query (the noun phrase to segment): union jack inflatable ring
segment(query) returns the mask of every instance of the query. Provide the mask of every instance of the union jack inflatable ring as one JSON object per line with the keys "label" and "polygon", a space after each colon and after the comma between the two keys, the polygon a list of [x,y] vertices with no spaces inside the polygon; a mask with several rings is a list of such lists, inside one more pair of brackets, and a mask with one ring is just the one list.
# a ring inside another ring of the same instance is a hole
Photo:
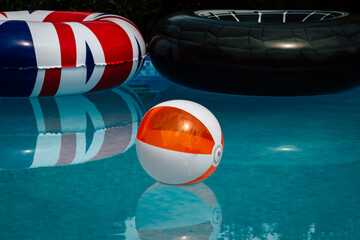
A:
{"label": "union jack inflatable ring", "polygon": [[141,69],[146,53],[145,41],[137,27],[130,21],[118,15],[88,12],[48,11],[39,10],[35,11],[22,11],[0,12],[0,97],[47,96],[76,94],[113,88],[133,78]]}

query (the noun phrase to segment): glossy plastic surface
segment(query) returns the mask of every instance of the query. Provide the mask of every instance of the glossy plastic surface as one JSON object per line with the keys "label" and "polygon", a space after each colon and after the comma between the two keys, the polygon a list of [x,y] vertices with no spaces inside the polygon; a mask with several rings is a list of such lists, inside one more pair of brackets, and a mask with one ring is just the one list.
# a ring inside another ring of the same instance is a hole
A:
{"label": "glossy plastic surface", "polygon": [[214,145],[214,141],[208,129],[195,117],[187,112],[177,108],[167,107],[158,107],[150,110],[144,117],[140,125],[137,138],[139,140],[158,147],[181,152],[197,154],[211,154]]}
{"label": "glossy plastic surface", "polygon": [[207,109],[201,105],[194,102],[181,100],[165,101],[157,105],[150,109],[145,115],[141,122],[137,136],[136,145],[137,154],[140,162],[145,171],[152,177],[158,181],[164,183],[178,185],[185,185],[198,183],[211,175],[217,167],[221,159],[223,148],[223,139],[220,124],[212,113]]}
{"label": "glossy plastic surface", "polygon": [[108,89],[112,88],[132,79],[141,69],[146,53],[145,42],[140,32],[134,24],[121,16],[90,12],[27,11],[3,12],[0,16],[0,96],[15,97],[68,95]]}
{"label": "glossy plastic surface", "polygon": [[[212,15],[208,18],[192,12],[176,13],[160,22],[154,33],[149,46],[149,51],[153,64],[159,72],[170,80],[183,85],[207,91],[239,94],[260,95],[303,95],[324,94],[342,91],[359,85],[360,74],[358,70],[360,66],[360,16],[353,14],[344,14],[335,18],[327,19],[328,15],[321,21],[312,21],[311,17],[317,16],[310,12],[308,18],[303,21],[282,21],[285,11],[278,13],[279,20],[265,19],[268,14],[258,11],[250,13],[259,21],[238,21],[229,13],[231,21]],[[291,13],[284,16],[291,17]]]}

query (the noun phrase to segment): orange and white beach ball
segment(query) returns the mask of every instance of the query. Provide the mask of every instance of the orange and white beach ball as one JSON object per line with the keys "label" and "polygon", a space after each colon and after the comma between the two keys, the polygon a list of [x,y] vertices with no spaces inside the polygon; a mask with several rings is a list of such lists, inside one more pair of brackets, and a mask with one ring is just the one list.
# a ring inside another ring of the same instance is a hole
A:
{"label": "orange and white beach ball", "polygon": [[136,142],[136,149],[139,160],[145,171],[152,177],[160,182],[170,184],[182,185],[198,183],[211,175],[217,167],[221,159],[223,150],[223,138],[221,128],[219,123],[213,114],[205,107],[195,102],[184,100],[171,100],[159,104],[150,109],[143,118],[139,127]]}

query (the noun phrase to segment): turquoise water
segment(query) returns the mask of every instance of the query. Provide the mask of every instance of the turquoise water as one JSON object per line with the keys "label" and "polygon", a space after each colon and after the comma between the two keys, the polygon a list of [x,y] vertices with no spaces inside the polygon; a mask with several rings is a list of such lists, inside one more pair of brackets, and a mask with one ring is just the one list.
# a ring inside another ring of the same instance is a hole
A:
{"label": "turquoise water", "polygon": [[[360,88],[332,95],[304,97],[264,97],[236,96],[202,92],[172,84],[154,73],[150,66],[146,66],[140,76],[125,86],[114,90],[79,96],[33,99],[0,99],[0,235],[0,239],[220,239],[224,240],[295,239],[304,240],[347,239],[360,240]],[[148,176],[138,163],[134,144],[137,128],[144,112],[156,104],[169,99],[186,99],[198,102],[213,112],[221,124],[224,138],[224,153],[220,165],[213,175],[200,184],[184,187],[174,187],[160,184]]]}

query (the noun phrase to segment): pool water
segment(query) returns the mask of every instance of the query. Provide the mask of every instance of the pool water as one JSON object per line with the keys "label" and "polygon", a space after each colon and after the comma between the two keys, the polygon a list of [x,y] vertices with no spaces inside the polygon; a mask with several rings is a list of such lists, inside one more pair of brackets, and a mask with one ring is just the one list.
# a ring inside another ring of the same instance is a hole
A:
{"label": "pool water", "polygon": [[[31,99],[0,99],[0,239],[189,239],[254,240],[297,239],[301,240],[360,239],[360,88],[332,95],[297,97],[268,97],[240,96],[210,93],[190,89],[172,83],[161,77],[148,61],[139,76],[124,86],[108,91],[77,96]],[[197,185],[177,187],[160,184],[147,175],[138,161],[134,143],[138,126],[144,113],[155,104],[172,99],[188,99],[199,103],[211,110],[221,123],[224,139],[224,153],[219,166],[212,176]]]}

